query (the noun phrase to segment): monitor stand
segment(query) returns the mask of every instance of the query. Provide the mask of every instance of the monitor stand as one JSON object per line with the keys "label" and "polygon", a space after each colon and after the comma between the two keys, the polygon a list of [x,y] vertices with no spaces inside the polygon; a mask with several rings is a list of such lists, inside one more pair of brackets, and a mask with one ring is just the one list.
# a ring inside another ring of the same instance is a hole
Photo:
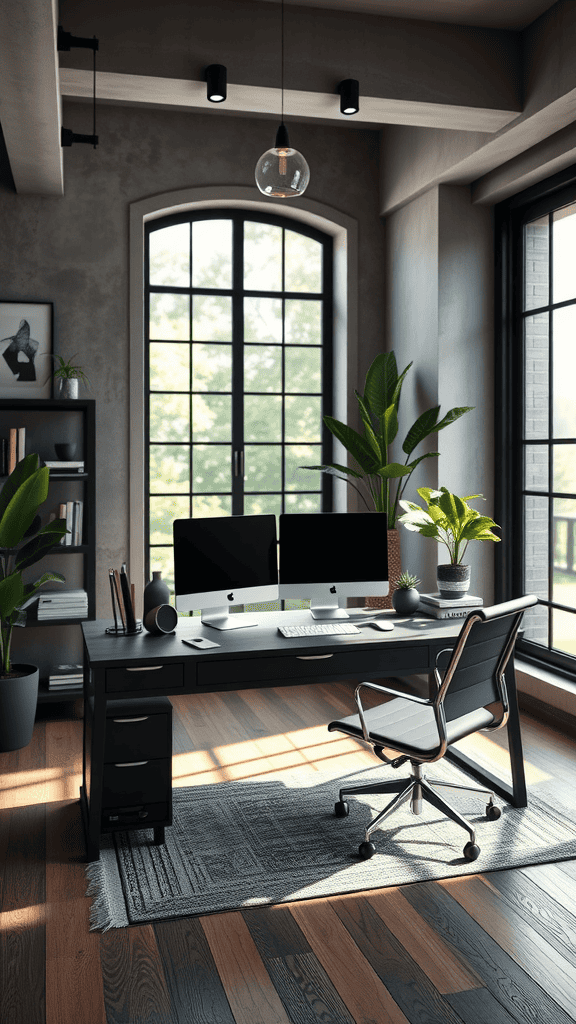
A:
{"label": "monitor stand", "polygon": [[350,617],[347,611],[339,606],[337,598],[334,603],[320,603],[315,600],[311,600],[310,611],[312,618],[316,620],[325,620],[329,621],[343,619],[349,619]]}
{"label": "monitor stand", "polygon": [[258,620],[245,617],[245,615],[231,614],[228,606],[220,606],[202,610],[201,615],[201,621],[203,625],[207,625],[222,630],[226,630],[258,625]]}

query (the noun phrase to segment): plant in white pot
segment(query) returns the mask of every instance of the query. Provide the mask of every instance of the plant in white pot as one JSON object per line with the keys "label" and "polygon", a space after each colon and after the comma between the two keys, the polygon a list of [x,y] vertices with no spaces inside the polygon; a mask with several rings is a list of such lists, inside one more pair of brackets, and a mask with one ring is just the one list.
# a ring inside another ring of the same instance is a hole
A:
{"label": "plant in white pot", "polygon": [[58,364],[52,376],[57,386],[57,397],[64,399],[77,399],[79,392],[79,380],[87,387],[89,387],[89,380],[82,368],[72,363],[73,356],[66,361],[61,355],[53,357]]}
{"label": "plant in white pot", "polygon": [[445,487],[435,490],[425,486],[416,490],[426,503],[427,509],[409,501],[400,500],[400,505],[406,511],[398,519],[407,529],[435,539],[447,547],[451,562],[437,566],[437,586],[441,597],[456,599],[464,596],[470,586],[470,566],[462,563],[469,542],[473,540],[499,542],[500,538],[492,532],[492,528],[500,529],[493,520],[468,505],[468,500],[483,499],[481,494],[472,495],[462,498],[452,493]]}
{"label": "plant in white pot", "polygon": [[37,702],[39,671],[35,666],[12,663],[11,650],[14,627],[25,625],[26,615],[25,606],[31,603],[40,587],[49,582],[65,582],[62,574],[47,569],[34,582],[24,582],[23,572],[40,560],[56,546],[66,532],[65,519],[56,519],[41,528],[41,521],[38,510],[47,498],[49,483],[49,468],[40,466],[38,454],[30,454],[18,463],[12,473],[8,476],[0,493],[0,751],[14,750],[27,745],[32,736]]}

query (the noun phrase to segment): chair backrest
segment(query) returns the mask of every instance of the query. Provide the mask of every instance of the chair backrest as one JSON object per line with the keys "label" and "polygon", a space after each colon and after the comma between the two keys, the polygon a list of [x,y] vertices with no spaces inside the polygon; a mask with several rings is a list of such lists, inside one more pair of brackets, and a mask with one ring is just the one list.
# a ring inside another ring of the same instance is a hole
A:
{"label": "chair backrest", "polygon": [[466,619],[445,672],[441,688],[446,720],[450,721],[472,711],[506,698],[505,687],[501,688],[499,679],[512,652],[524,611],[538,602],[533,594],[488,608],[474,609]]}

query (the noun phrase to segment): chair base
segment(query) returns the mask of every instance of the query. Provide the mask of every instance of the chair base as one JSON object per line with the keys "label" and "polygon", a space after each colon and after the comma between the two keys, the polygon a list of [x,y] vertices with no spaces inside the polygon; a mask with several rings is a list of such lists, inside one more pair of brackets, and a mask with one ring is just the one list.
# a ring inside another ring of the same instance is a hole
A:
{"label": "chair base", "polygon": [[395,794],[390,802],[370,823],[365,831],[365,840],[359,847],[360,856],[366,859],[372,856],[375,851],[374,845],[370,840],[371,833],[381,826],[382,822],[404,803],[409,800],[413,814],[420,814],[422,810],[422,801],[425,800],[468,832],[470,838],[464,849],[464,856],[470,860],[475,860],[480,852],[473,827],[460,813],[434,791],[433,786],[463,790],[488,796],[486,811],[488,818],[494,820],[500,817],[500,808],[495,805],[493,792],[485,788],[449,783],[425,778],[422,763],[411,760],[412,772],[410,778],[394,779],[366,786],[346,787],[340,790],[339,800],[335,805],[335,814],[340,817],[348,815],[348,805],[344,799],[345,795],[388,794]]}

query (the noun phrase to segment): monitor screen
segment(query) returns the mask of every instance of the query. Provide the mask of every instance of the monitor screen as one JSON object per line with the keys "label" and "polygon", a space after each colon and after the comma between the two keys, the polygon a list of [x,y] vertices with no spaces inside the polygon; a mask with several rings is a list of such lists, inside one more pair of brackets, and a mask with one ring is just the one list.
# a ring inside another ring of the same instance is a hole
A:
{"label": "monitor screen", "polygon": [[347,617],[340,604],[346,597],[387,596],[388,590],[387,515],[383,513],[368,512],[364,513],[334,513],[284,514],[280,516],[280,597],[285,598],[310,598],[312,616],[317,617]]}
{"label": "monitor screen", "polygon": [[[174,571],[176,606],[179,611],[201,610],[207,613],[212,609],[212,615],[202,614],[203,621],[216,626],[215,618],[228,618],[228,612],[232,604],[272,600],[278,598],[276,519],[274,515],[255,515],[175,520],[173,526],[174,548]],[[233,628],[234,622],[217,628]]]}

